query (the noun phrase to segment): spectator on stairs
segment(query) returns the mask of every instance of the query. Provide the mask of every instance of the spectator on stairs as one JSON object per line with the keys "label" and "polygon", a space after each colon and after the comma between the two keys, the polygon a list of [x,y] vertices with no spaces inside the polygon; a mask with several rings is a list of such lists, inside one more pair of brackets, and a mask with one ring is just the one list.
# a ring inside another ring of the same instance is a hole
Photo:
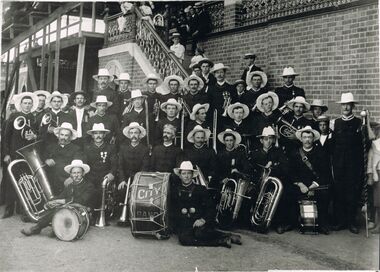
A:
{"label": "spectator on stairs", "polygon": [[148,2],[141,2],[140,6],[139,8],[143,16],[142,19],[145,20],[146,20],[154,27],[153,21],[152,19],[153,15],[153,11],[151,10],[155,7],[154,6],[152,2],[149,3],[150,5],[149,4],[148,6]]}
{"label": "spectator on stairs", "polygon": [[181,64],[184,60],[185,48],[181,43],[180,45],[180,34],[178,33],[173,33],[171,39],[173,41],[173,45],[170,46],[170,49],[178,59]]}
{"label": "spectator on stairs", "polygon": [[205,53],[204,49],[198,46],[197,46],[195,50],[195,54],[191,59],[191,63],[196,63],[200,61],[201,60],[206,57],[204,53]]}

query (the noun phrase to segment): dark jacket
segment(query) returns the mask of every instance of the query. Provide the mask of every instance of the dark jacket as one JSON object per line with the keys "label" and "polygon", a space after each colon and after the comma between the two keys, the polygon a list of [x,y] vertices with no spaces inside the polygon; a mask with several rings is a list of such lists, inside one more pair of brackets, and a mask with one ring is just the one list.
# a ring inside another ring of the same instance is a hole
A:
{"label": "dark jacket", "polygon": [[98,202],[99,202],[96,198],[96,192],[93,183],[92,183],[88,180],[86,175],[80,183],[75,185],[72,182],[69,186],[65,187],[61,194],[56,198],[60,199],[64,199],[67,201],[65,202],[73,201],[73,203],[81,204],[81,205],[92,208],[96,208],[98,206]]}
{"label": "dark jacket", "polygon": [[173,144],[167,147],[162,144],[154,147],[152,151],[152,154],[149,167],[150,171],[167,172],[172,173],[174,168],[178,166],[180,162],[181,154],[182,152],[180,148],[175,146]]}
{"label": "dark jacket", "polygon": [[140,171],[145,170],[149,167],[149,151],[147,147],[140,143],[134,147],[131,145],[121,145],[119,155],[119,181],[127,181],[129,177],[133,178],[136,173]]}
{"label": "dark jacket", "polygon": [[275,91],[279,98],[279,107],[283,106],[285,102],[289,101],[298,96],[300,96],[305,97],[305,93],[304,89],[298,87],[294,85],[293,85],[290,87],[288,87],[284,85],[284,86],[276,88]]}

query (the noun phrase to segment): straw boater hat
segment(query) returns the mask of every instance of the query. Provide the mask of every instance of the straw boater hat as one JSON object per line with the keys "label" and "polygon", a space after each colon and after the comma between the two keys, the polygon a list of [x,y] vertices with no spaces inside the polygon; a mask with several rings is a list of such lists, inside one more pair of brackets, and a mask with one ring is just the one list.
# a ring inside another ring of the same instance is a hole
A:
{"label": "straw boater hat", "polygon": [[322,115],[317,118],[317,122],[325,122],[329,123],[330,122],[330,118],[328,116]]}
{"label": "straw boater hat", "polygon": [[54,132],[55,136],[59,137],[58,136],[61,129],[63,129],[70,130],[71,132],[71,140],[75,140],[77,137],[77,131],[74,129],[73,128],[72,124],[67,122],[63,122],[60,127],[58,127],[54,128]]}
{"label": "straw boater hat", "polygon": [[143,81],[146,85],[148,81],[151,80],[155,80],[157,81],[157,85],[160,85],[162,83],[162,79],[157,75],[153,73],[149,73],[145,79]]}
{"label": "straw boater hat", "polygon": [[228,66],[226,66],[222,63],[218,63],[214,65],[210,72],[213,73],[214,73],[219,70],[223,70],[225,71],[231,68]]}
{"label": "straw boater hat", "polygon": [[294,104],[297,103],[303,104],[305,107],[306,111],[309,111],[310,109],[310,104],[307,102],[306,102],[305,98],[301,96],[298,96],[288,102],[287,104],[289,108],[293,110]]}
{"label": "straw boater hat", "polygon": [[248,74],[246,84],[247,82],[247,86],[252,87],[251,81],[253,76],[257,75],[261,77],[262,78],[262,82],[260,86],[262,88],[266,86],[268,80],[267,76],[264,72],[260,71],[253,71]]}
{"label": "straw boater hat", "polygon": [[178,176],[180,176],[180,172],[183,171],[192,171],[193,173],[193,178],[197,176],[198,176],[199,172],[193,168],[193,164],[189,161],[183,161],[180,166],[181,167],[175,168],[174,169],[174,173]]}
{"label": "straw boater hat", "polygon": [[235,81],[234,84],[235,87],[240,84],[243,84],[245,88],[247,84],[246,83],[243,79],[239,79]]}
{"label": "straw boater hat", "polygon": [[63,102],[62,101],[61,109],[66,107],[66,106],[68,102],[68,98],[67,96],[63,94],[58,91],[53,91],[50,96],[46,101],[46,104],[48,104],[48,107],[51,107],[51,100],[55,97],[59,97],[61,98]]}
{"label": "straw boater hat", "polygon": [[51,93],[47,91],[43,90],[36,90],[38,91],[34,91],[34,95],[35,94],[38,96],[45,96],[47,100],[50,96],[51,94]]}
{"label": "straw boater hat", "polygon": [[244,59],[252,58],[256,58],[256,55],[253,53],[248,53],[244,55]]}
{"label": "straw boater hat", "polygon": [[97,79],[101,76],[105,76],[109,77],[109,79],[111,82],[114,78],[114,76],[110,75],[109,71],[107,71],[109,70],[105,68],[101,68],[101,70],[100,68],[97,75],[93,75],[92,77],[97,81],[99,80]]}
{"label": "straw boater hat", "polygon": [[278,109],[277,108],[279,104],[279,98],[276,93],[269,91],[269,92],[262,94],[258,97],[256,101],[256,105],[257,109],[261,112],[264,112],[264,110],[262,106],[262,101],[267,98],[270,97],[272,98],[273,102],[273,106],[272,110]]}
{"label": "straw boater hat", "polygon": [[243,114],[243,119],[245,119],[249,114],[249,110],[248,106],[239,102],[232,104],[229,106],[228,105],[227,113],[228,111],[228,116],[233,119],[233,110],[236,108],[243,108],[244,113]]}
{"label": "straw boater hat", "polygon": [[140,125],[136,122],[131,122],[130,124],[123,129],[123,134],[128,138],[130,138],[129,132],[131,129],[138,128],[140,131],[140,136],[139,134],[140,139],[146,136],[146,132],[145,128]]}
{"label": "straw boater hat", "polygon": [[96,108],[96,104],[99,103],[107,103],[107,108],[109,108],[113,103],[107,100],[107,97],[103,95],[99,95],[96,97],[96,101],[91,103],[90,105],[92,105],[90,106]]}
{"label": "straw boater hat", "polygon": [[122,73],[118,76],[120,77],[116,79],[114,79],[115,84],[119,85],[120,81],[129,81],[130,83],[131,79],[129,73]]}
{"label": "straw boater hat", "polygon": [[194,62],[190,64],[189,67],[190,69],[194,70],[196,68],[200,68],[200,66],[199,62]]}
{"label": "straw boater hat", "polygon": [[267,126],[269,127],[264,127],[262,132],[261,135],[260,135],[255,136],[259,138],[263,137],[276,136],[276,134],[274,130],[271,126]]}
{"label": "straw boater hat", "polygon": [[174,32],[170,38],[171,39],[176,38],[180,38],[181,36],[179,33],[175,32],[175,34]]}
{"label": "straw boater hat", "polygon": [[84,164],[82,160],[73,160],[70,165],[68,165],[64,167],[64,171],[70,174],[72,169],[72,168],[79,167],[83,169],[86,175],[90,170],[90,166],[86,164]]}
{"label": "straw boater hat", "polygon": [[241,142],[241,138],[240,134],[236,131],[234,131],[230,129],[226,129],[225,131],[221,132],[217,135],[218,140],[222,143],[224,144],[224,138],[226,134],[230,134],[234,136],[235,140],[235,149]]}
{"label": "straw boater hat", "polygon": [[320,107],[324,113],[325,112],[329,109],[328,108],[327,105],[325,105],[322,99],[314,99],[310,105],[311,109],[313,107]]}
{"label": "straw boater hat", "polygon": [[296,131],[295,135],[297,139],[301,141],[301,137],[303,132],[311,132],[314,136],[313,142],[314,140],[314,142],[318,140],[319,140],[320,136],[320,133],[316,130],[312,129],[311,126],[307,126],[303,128]]}
{"label": "straw boater hat", "polygon": [[341,99],[342,100],[335,102],[339,104],[350,103],[358,103],[354,98],[353,94],[350,92],[346,93],[342,93],[341,95]]}
{"label": "straw boater hat", "polygon": [[200,126],[201,125],[197,125],[192,129],[187,136],[187,140],[191,143],[194,143],[194,134],[197,132],[204,132],[205,134],[205,139],[206,143],[208,141],[211,134],[211,131]]}
{"label": "straw boater hat", "polygon": [[145,96],[147,95],[143,95],[141,91],[142,90],[137,89],[136,90],[132,90],[131,93],[131,98],[128,100],[131,100],[142,97],[143,98],[147,97]]}
{"label": "straw boater hat", "polygon": [[169,86],[170,81],[175,80],[179,83],[179,89],[182,89],[184,85],[184,81],[183,80],[180,76],[176,75],[169,75],[171,76],[167,76],[164,80],[163,84],[167,89],[168,90],[170,89]]}
{"label": "straw boater hat", "polygon": [[107,129],[106,130],[103,123],[94,123],[92,127],[92,129],[87,131],[87,134],[91,135],[95,132],[105,132],[105,134],[107,134],[111,131]]}
{"label": "straw boater hat", "polygon": [[21,103],[22,99],[26,97],[30,97],[32,99],[33,103],[31,110],[31,112],[35,111],[38,107],[38,103],[39,103],[38,97],[35,93],[29,92],[24,92],[13,96],[14,105],[17,111],[21,112]]}
{"label": "straw boater hat", "polygon": [[210,105],[209,103],[201,104],[198,103],[193,106],[192,111],[190,115],[190,119],[193,120],[197,119],[195,117],[195,116],[198,111],[203,108],[207,112],[209,109]]}
{"label": "straw boater hat", "polygon": [[282,77],[289,76],[298,76],[299,74],[294,71],[293,67],[285,67],[283,70]]}
{"label": "straw boater hat", "polygon": [[211,60],[206,57],[204,57],[198,61],[198,63],[200,66],[204,63],[208,63],[210,66],[211,67],[215,66],[214,65],[214,64]]}
{"label": "straw boater hat", "polygon": [[169,105],[174,105],[176,106],[178,111],[180,111],[182,108],[181,104],[175,99],[173,98],[171,98],[166,101],[167,102],[162,103],[160,107],[162,111],[166,112],[166,106]]}
{"label": "straw boater hat", "polygon": [[188,89],[189,89],[189,83],[191,80],[195,80],[199,82],[198,90],[200,90],[204,87],[204,83],[202,79],[199,77],[195,75],[191,75],[185,79],[184,84],[185,88]]}

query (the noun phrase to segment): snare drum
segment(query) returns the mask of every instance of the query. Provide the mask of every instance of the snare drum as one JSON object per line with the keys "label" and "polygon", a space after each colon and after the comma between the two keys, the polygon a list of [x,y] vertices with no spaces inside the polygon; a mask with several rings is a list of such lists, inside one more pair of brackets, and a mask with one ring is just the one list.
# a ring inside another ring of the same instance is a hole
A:
{"label": "snare drum", "polygon": [[131,232],[134,237],[143,236],[150,236],[159,239],[168,238],[168,211],[169,181],[170,173],[146,172],[136,172],[131,188],[130,206],[130,214]]}
{"label": "snare drum", "polygon": [[305,200],[305,199],[299,201],[300,213],[300,232],[303,233],[309,232],[314,234],[318,233],[317,228],[318,230],[318,222],[317,224],[318,216],[318,212],[316,204],[316,201],[312,200]]}
{"label": "snare drum", "polygon": [[53,230],[57,238],[63,241],[71,241],[83,238],[87,231],[89,227],[90,221],[89,215],[87,211],[87,208],[79,204],[70,204],[65,206],[58,209],[52,219],[52,224]]}

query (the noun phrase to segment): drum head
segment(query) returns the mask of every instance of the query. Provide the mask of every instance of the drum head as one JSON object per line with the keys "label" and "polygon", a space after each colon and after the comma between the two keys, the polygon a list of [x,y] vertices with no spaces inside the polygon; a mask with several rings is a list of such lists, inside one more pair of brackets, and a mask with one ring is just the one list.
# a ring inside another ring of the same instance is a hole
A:
{"label": "drum head", "polygon": [[53,230],[58,239],[65,241],[71,241],[77,238],[78,232],[80,227],[80,223],[77,214],[74,209],[68,208],[62,208],[56,212],[53,218],[52,223]]}

